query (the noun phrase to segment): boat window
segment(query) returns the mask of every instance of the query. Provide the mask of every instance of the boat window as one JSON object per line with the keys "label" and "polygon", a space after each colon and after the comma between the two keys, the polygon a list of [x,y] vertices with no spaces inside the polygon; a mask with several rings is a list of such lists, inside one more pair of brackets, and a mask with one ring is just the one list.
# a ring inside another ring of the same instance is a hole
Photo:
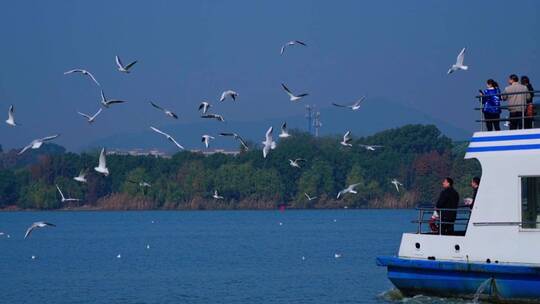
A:
{"label": "boat window", "polygon": [[521,177],[521,185],[522,207],[522,228],[530,228],[528,229],[540,228],[540,177]]}

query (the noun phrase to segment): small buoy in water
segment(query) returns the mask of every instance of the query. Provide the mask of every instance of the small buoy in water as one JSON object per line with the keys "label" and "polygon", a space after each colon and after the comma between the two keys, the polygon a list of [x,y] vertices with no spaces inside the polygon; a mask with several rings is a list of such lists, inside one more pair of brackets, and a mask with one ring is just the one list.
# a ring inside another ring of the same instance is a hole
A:
{"label": "small buoy in water", "polygon": [[301,258],[303,261],[306,260],[305,256],[302,256]]}
{"label": "small buoy in water", "polygon": [[37,257],[34,255],[32,255],[31,258],[33,260],[35,260]]}
{"label": "small buoy in water", "polygon": [[282,226],[284,224],[281,222],[279,222],[279,225]]}
{"label": "small buoy in water", "polygon": [[334,219],[333,222],[337,222],[337,219]]}
{"label": "small buoy in water", "polygon": [[336,259],[339,258],[343,257],[341,256],[343,255],[339,253],[335,253],[334,256]]}
{"label": "small buoy in water", "polygon": [[146,249],[150,249],[150,245],[148,243],[146,246]]}
{"label": "small buoy in water", "polygon": [[121,258],[121,254],[119,254],[116,256],[119,260]]}
{"label": "small buoy in water", "polygon": [[150,222],[153,224],[156,222],[153,220]]}

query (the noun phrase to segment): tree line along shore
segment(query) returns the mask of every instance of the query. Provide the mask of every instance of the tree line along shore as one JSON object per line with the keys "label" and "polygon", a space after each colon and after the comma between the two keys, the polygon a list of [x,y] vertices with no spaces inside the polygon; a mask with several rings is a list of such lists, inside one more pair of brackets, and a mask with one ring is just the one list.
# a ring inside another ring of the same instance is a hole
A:
{"label": "tree line along shore", "polygon": [[[249,149],[236,155],[217,153],[209,155],[186,151],[177,153],[168,158],[149,156],[109,155],[106,160],[112,174],[105,177],[92,172],[98,161],[99,150],[78,154],[67,152],[62,146],[47,144],[18,157],[17,150],[0,151],[0,209],[7,210],[35,209],[40,210],[65,209],[85,210],[142,210],[257,209],[275,209],[282,205],[292,208],[306,209],[343,208],[411,208],[420,203],[434,202],[440,191],[440,181],[448,175],[456,180],[455,187],[463,198],[470,194],[469,183],[473,176],[480,176],[481,170],[478,161],[463,159],[468,142],[455,142],[445,136],[433,125],[408,125],[383,131],[370,136],[354,138],[351,147],[339,146],[340,136],[314,137],[307,133],[293,132],[291,138],[281,140],[268,158],[263,159],[261,151],[252,143],[248,143]],[[358,182],[357,194],[348,194],[339,200],[335,197],[339,190]],[[59,185],[66,196],[82,199],[78,202],[62,203],[55,185]],[[82,184],[74,180],[82,168],[88,169],[87,182]],[[291,167],[289,161],[292,157],[305,159],[300,168]],[[396,177],[405,186],[398,192],[390,181]],[[384,146],[374,151],[369,151],[359,144]],[[143,187],[132,181],[146,181],[151,187]],[[216,189],[223,200],[211,197]],[[309,201],[304,193],[317,198]]]}

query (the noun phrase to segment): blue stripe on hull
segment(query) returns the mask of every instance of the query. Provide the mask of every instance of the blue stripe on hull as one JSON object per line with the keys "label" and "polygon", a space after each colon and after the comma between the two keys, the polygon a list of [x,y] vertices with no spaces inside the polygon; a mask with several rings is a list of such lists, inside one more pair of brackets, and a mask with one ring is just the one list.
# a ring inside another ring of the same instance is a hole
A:
{"label": "blue stripe on hull", "polygon": [[480,285],[490,278],[495,280],[486,289],[484,294],[507,301],[512,300],[518,301],[523,300],[532,300],[540,302],[540,268],[531,266],[492,264],[476,264],[460,262],[451,262],[402,259],[395,257],[379,257],[376,264],[388,267],[388,277],[395,286],[406,295],[411,296],[419,294],[430,294],[442,296],[451,296],[472,297]]}

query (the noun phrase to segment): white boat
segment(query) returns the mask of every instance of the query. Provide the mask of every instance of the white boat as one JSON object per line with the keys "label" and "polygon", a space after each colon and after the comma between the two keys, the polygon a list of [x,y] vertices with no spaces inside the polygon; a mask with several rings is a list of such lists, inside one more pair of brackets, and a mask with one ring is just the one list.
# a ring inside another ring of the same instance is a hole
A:
{"label": "white boat", "polygon": [[456,232],[452,235],[444,235],[431,231],[426,217],[432,216],[433,209],[419,208],[418,229],[415,233],[403,233],[397,256],[377,257],[378,265],[387,267],[388,278],[406,297],[420,294],[468,298],[479,295],[483,298],[505,302],[518,301],[540,302],[540,129],[475,132],[466,151],[465,159],[478,159],[482,169],[482,178],[472,210],[459,209],[455,224]]}

